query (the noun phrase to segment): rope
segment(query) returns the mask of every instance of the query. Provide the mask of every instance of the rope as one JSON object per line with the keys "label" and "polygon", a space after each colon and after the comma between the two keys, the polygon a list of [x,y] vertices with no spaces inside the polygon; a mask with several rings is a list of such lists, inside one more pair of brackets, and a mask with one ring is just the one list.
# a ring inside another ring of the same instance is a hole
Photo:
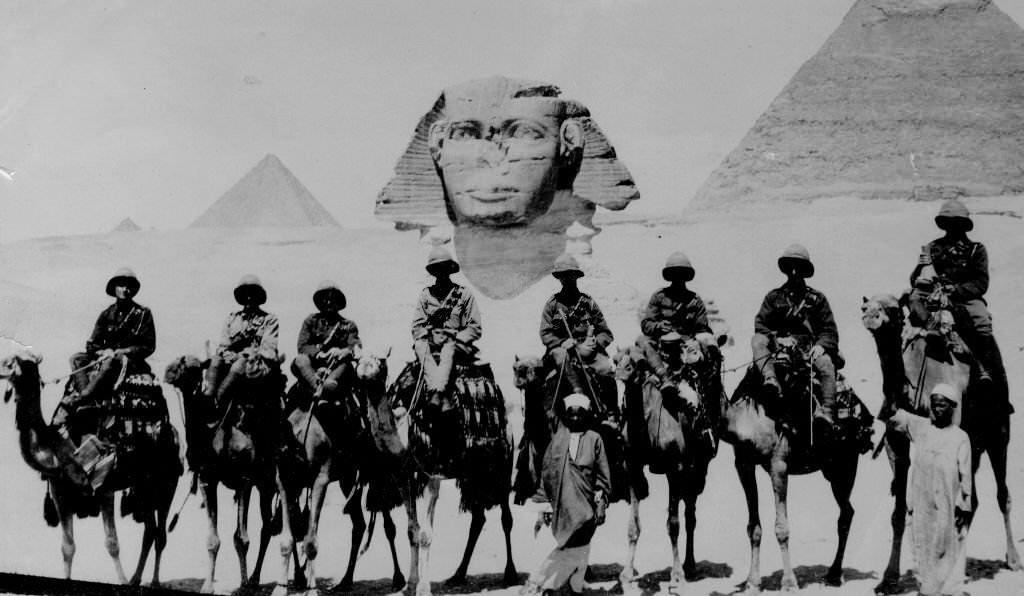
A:
{"label": "rope", "polygon": [[43,383],[44,386],[60,383],[81,372],[86,371],[97,366],[111,358],[111,356],[103,356],[83,366],[73,370],[69,373],[65,375],[57,377]]}
{"label": "rope", "polygon": [[721,375],[724,376],[725,374],[735,372],[742,369],[746,369],[749,365],[754,364],[772,357],[774,354],[767,354],[767,355],[752,359],[734,367],[728,368],[723,368],[721,371]]}

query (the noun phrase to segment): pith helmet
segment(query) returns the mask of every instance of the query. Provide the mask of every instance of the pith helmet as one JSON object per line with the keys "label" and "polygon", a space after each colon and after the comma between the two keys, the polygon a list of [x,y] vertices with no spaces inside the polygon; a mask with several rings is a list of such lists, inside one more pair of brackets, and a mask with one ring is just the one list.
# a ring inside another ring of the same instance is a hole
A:
{"label": "pith helmet", "polygon": [[960,405],[961,401],[961,393],[954,387],[946,383],[939,383],[931,390],[930,395],[939,395],[948,399],[957,405]]}
{"label": "pith helmet", "polygon": [[784,250],[778,260],[779,269],[786,274],[791,266],[796,266],[799,273],[805,278],[813,277],[814,271],[814,266],[810,258],[807,248],[799,244],[792,244]]}
{"label": "pith helmet", "polygon": [[113,297],[115,296],[114,290],[117,285],[123,284],[127,286],[134,297],[139,292],[141,285],[134,272],[130,268],[122,267],[116,271],[114,275],[109,279],[106,285],[106,294]]}
{"label": "pith helmet", "polygon": [[436,246],[429,252],[427,263],[425,268],[430,273],[443,268],[447,269],[449,273],[454,273],[460,270],[459,264],[454,259],[449,251],[442,246]]}
{"label": "pith helmet", "polygon": [[245,295],[250,294],[256,296],[256,305],[261,305],[265,303],[267,298],[266,292],[257,276],[251,274],[247,274],[243,276],[234,290],[234,296],[236,301],[240,304],[244,304],[243,299]]}
{"label": "pith helmet", "polygon": [[970,213],[966,206],[960,201],[956,199],[951,199],[944,202],[935,218],[936,225],[941,229],[946,230],[950,224],[955,222],[963,227],[965,231],[969,231],[973,229],[973,222],[970,217]]}
{"label": "pith helmet", "polygon": [[552,275],[557,278],[568,277],[575,277],[577,278],[585,276],[583,272],[580,268],[576,260],[570,255],[562,253],[555,261],[553,266]]}
{"label": "pith helmet", "polygon": [[337,310],[341,310],[346,307],[347,301],[345,296],[336,283],[330,280],[323,280],[318,286],[313,295],[313,301],[318,310],[324,310],[326,301],[333,296],[335,306]]}
{"label": "pith helmet", "polygon": [[685,253],[678,251],[671,254],[668,258],[662,270],[663,278],[667,281],[672,281],[679,278],[683,281],[689,281],[694,278],[695,272],[691,262]]}

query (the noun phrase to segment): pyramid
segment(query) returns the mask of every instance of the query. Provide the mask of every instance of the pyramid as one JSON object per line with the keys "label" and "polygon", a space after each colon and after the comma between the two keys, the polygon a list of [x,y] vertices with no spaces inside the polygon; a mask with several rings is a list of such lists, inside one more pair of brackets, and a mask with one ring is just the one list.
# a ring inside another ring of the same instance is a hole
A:
{"label": "pyramid", "polygon": [[253,227],[260,226],[279,227],[338,226],[337,222],[275,155],[268,154],[251,170],[222,196],[190,226],[194,228],[211,227]]}
{"label": "pyramid", "polygon": [[123,219],[119,224],[112,229],[112,232],[130,232],[141,231],[141,229],[130,217],[126,217],[128,218]]}
{"label": "pyramid", "polygon": [[964,195],[983,196],[1024,193],[1024,30],[989,0],[857,0],[837,29],[814,56],[803,65],[742,140],[699,189],[690,206],[700,210],[764,200],[804,200],[833,196],[929,199]]}

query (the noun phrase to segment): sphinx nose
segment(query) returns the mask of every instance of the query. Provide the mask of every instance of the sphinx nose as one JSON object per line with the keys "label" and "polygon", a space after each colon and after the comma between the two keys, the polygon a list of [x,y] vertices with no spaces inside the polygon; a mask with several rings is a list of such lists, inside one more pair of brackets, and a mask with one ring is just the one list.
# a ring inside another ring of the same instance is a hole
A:
{"label": "sphinx nose", "polygon": [[496,167],[503,164],[507,165],[507,149],[501,141],[500,137],[495,138],[488,138],[488,142],[486,146],[483,150],[480,157],[483,162],[490,167]]}

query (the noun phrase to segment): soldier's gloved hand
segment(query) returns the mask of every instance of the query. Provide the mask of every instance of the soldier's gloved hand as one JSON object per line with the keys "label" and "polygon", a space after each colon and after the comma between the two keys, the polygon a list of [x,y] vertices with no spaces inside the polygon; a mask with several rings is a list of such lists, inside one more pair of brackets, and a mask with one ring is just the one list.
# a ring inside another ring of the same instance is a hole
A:
{"label": "soldier's gloved hand", "polygon": [[571,349],[577,345],[574,339],[570,337],[565,340],[561,343],[561,347],[567,350]]}
{"label": "soldier's gloved hand", "polygon": [[809,358],[813,361],[818,359],[825,355],[826,351],[824,347],[819,344],[815,344],[811,349],[809,353]]}
{"label": "soldier's gloved hand", "polygon": [[403,406],[400,406],[393,408],[392,412],[395,419],[400,421],[407,413],[407,409]]}
{"label": "soldier's gloved hand", "polygon": [[702,345],[706,347],[711,347],[717,344],[716,340],[713,334],[706,332],[701,332],[696,334],[695,339]]}
{"label": "soldier's gloved hand", "polygon": [[335,360],[340,359],[346,357],[352,353],[346,348],[332,347],[325,354],[327,358],[331,360]]}
{"label": "soldier's gloved hand", "polygon": [[463,354],[468,355],[473,355],[476,351],[475,347],[472,344],[456,339],[454,343],[456,350]]}
{"label": "soldier's gloved hand", "polygon": [[112,358],[116,355],[115,350],[111,349],[103,349],[97,352],[97,360],[106,360]]}
{"label": "soldier's gloved hand", "polygon": [[607,504],[606,499],[603,494],[599,494],[595,499],[595,505],[594,522],[599,526],[605,522]]}
{"label": "soldier's gloved hand", "polygon": [[674,329],[671,323],[667,321],[662,321],[657,324],[658,329],[662,335],[673,332]]}

